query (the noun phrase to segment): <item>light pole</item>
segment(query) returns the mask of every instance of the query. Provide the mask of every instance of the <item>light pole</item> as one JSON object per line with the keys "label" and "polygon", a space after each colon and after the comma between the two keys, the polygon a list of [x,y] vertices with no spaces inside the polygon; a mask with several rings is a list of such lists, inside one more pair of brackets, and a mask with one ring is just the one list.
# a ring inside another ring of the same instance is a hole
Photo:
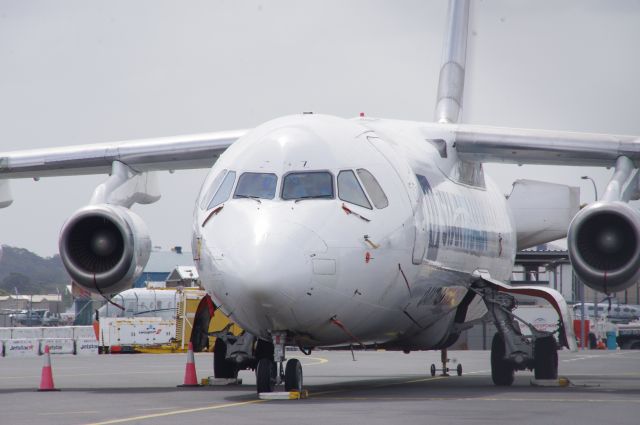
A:
{"label": "light pole", "polygon": [[[597,295],[597,291],[594,290],[594,330],[597,331],[598,306]],[[586,180],[590,180],[593,186],[594,190],[595,202],[599,201],[598,200],[597,188],[594,179],[588,176],[581,176],[581,179]],[[583,299],[583,317],[584,319],[584,296]]]}

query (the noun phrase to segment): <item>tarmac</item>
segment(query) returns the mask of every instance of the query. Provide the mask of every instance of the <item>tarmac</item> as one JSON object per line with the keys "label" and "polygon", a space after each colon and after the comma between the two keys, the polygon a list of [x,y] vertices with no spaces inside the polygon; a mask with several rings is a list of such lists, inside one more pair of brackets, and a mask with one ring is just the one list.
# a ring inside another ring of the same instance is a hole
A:
{"label": "tarmac", "polygon": [[[560,375],[568,378],[572,384],[566,387],[537,387],[531,385],[532,372],[519,372],[512,387],[494,387],[490,378],[489,351],[450,351],[452,370],[459,361],[463,367],[463,376],[433,377],[428,373],[431,362],[439,366],[440,352],[355,352],[355,362],[348,351],[314,351],[309,357],[297,352],[287,352],[288,357],[299,357],[303,364],[304,386],[309,392],[309,398],[302,400],[259,400],[255,391],[255,375],[250,371],[239,372],[243,385],[190,388],[178,388],[184,377],[186,354],[150,354],[79,356],[52,355],[53,376],[58,392],[37,393],[43,358],[0,358],[0,424],[7,424],[261,424],[386,424],[392,423],[423,424],[581,424],[640,424],[640,350],[624,351],[602,351],[560,352]],[[198,353],[195,360],[199,379],[212,375],[212,353]]]}

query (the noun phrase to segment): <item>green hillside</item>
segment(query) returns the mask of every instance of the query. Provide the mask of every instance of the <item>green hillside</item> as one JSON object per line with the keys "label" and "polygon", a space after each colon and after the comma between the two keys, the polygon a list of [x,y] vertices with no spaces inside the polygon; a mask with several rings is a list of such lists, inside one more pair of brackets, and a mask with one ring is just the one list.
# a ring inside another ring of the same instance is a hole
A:
{"label": "green hillside", "polygon": [[0,293],[15,293],[16,288],[19,294],[47,294],[56,293],[57,288],[62,294],[64,286],[70,284],[70,279],[63,266],[59,255],[43,258],[25,249],[2,245],[2,258],[0,258]]}

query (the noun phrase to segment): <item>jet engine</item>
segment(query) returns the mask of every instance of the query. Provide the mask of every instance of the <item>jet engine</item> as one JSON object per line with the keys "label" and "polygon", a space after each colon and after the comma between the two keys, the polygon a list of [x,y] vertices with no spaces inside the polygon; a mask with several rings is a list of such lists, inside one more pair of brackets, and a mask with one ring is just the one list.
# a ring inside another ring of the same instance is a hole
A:
{"label": "jet engine", "polygon": [[131,287],[142,272],[149,258],[151,247],[151,243],[146,226],[140,217],[124,207],[105,204],[87,206],[79,210],[70,217],[62,228],[59,243],[59,250],[63,264],[71,277],[76,283],[91,292],[106,295],[120,292]]}
{"label": "jet engine", "polygon": [[640,277],[640,214],[626,203],[622,202],[596,202],[580,211],[571,222],[568,233],[568,253],[575,272],[582,282],[594,290],[607,293],[621,291],[636,283]]}

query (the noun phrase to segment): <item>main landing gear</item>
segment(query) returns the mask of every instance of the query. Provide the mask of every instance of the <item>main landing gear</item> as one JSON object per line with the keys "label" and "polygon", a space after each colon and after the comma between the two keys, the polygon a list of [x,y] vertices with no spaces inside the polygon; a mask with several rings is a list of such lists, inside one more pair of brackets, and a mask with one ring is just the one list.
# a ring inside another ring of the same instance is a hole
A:
{"label": "main landing gear", "polygon": [[[474,289],[477,294],[481,295],[489,311],[492,315],[498,331],[493,338],[491,348],[491,373],[494,384],[498,386],[510,386],[514,381],[514,371],[519,370],[534,370],[535,379],[558,379],[558,364],[557,343],[552,333],[540,331],[531,325],[516,317],[513,312],[516,306],[515,298],[511,295],[497,290],[480,280],[476,284]],[[523,323],[531,330],[531,335],[525,336],[521,334],[518,320]]]}
{"label": "main landing gear", "polygon": [[256,368],[257,393],[264,393],[273,392],[276,386],[284,383],[285,391],[294,391],[301,392],[303,384],[303,376],[301,362],[297,359],[290,359],[286,362],[286,366],[283,370],[283,366],[285,359],[285,345],[287,341],[287,337],[285,332],[275,332],[272,334],[273,346],[273,357],[259,357]]}

